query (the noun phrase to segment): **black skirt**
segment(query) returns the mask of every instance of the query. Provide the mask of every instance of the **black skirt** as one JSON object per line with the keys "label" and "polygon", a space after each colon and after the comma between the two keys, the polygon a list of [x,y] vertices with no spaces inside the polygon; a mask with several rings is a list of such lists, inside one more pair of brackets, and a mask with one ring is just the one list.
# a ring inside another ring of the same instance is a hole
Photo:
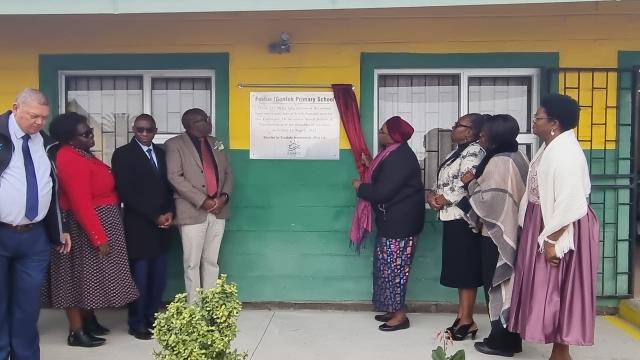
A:
{"label": "black skirt", "polygon": [[480,234],[474,233],[467,222],[463,219],[456,219],[458,220],[443,221],[442,265],[440,283],[444,286],[454,288],[475,288],[483,286],[481,252],[481,238]]}

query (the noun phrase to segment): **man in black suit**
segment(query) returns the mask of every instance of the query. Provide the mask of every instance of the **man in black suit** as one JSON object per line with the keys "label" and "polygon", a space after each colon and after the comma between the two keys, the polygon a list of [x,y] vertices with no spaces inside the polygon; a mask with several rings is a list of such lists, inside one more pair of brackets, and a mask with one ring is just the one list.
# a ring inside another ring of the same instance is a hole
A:
{"label": "man in black suit", "polygon": [[167,280],[168,254],[174,210],[173,192],[167,178],[165,152],[152,142],[157,130],[155,120],[151,115],[141,114],[135,120],[133,125],[134,137],[130,143],[116,149],[112,157],[112,168],[116,182],[116,187],[124,207],[124,222],[131,272],[140,294],[139,299],[129,305],[129,333],[138,339],[147,340],[151,338],[151,331],[155,313],[159,310]]}

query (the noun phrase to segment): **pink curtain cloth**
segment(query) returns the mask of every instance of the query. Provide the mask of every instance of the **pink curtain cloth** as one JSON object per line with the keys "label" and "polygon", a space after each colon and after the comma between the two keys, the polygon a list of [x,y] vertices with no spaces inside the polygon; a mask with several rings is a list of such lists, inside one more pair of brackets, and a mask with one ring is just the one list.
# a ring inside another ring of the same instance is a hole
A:
{"label": "pink curtain cloth", "polygon": [[[352,244],[356,246],[356,249],[359,249],[365,237],[372,232],[372,207],[371,203],[362,199],[358,198],[356,207],[350,230],[350,239]],[[375,157],[365,173],[363,181],[365,183],[371,183],[372,179],[372,174],[382,161],[390,154],[402,144],[400,143],[395,143],[388,146]]]}
{"label": "pink curtain cloth", "polygon": [[370,159],[370,153],[367,147],[361,128],[359,110],[357,100],[351,84],[333,84],[332,87],[336,103],[342,122],[344,128],[349,141],[359,175],[363,181],[366,169],[361,161],[363,153]]}

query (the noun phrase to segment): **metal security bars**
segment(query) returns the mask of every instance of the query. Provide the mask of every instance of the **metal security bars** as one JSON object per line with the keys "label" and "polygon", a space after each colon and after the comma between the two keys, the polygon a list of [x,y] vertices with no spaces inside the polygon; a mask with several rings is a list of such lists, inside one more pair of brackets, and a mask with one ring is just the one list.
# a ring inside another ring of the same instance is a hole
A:
{"label": "metal security bars", "polygon": [[185,110],[195,107],[201,108],[208,113],[215,107],[214,98],[214,73],[210,70],[120,70],[116,71],[66,71],[59,73],[60,107],[61,111],[76,111],[87,116],[95,130],[96,145],[94,149],[95,156],[109,164],[113,152],[116,148],[129,142],[133,134],[131,129],[135,118],[142,113],[149,113],[155,118],[158,130],[154,142],[161,143],[182,132],[181,115]]}
{"label": "metal security bars", "polygon": [[591,68],[562,68],[549,71],[551,92],[559,92],[570,96],[577,100],[581,109],[579,124],[576,130],[577,137],[584,150],[589,165],[592,182],[591,204],[601,223],[600,250],[600,262],[597,287],[599,296],[608,297],[629,297],[632,292],[632,255],[637,232],[636,205],[637,194],[636,129],[634,118],[634,95],[637,91],[638,81],[636,74],[630,70]]}

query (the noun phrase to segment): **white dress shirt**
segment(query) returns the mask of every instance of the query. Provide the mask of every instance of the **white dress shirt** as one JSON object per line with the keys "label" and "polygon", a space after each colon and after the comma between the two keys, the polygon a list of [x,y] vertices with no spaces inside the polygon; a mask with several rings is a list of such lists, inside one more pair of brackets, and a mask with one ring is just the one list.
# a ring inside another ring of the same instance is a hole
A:
{"label": "white dress shirt", "polygon": [[145,153],[146,156],[149,157],[148,149],[151,149],[151,154],[156,165],[157,167],[158,165],[157,157],[153,148],[153,144],[152,146],[146,146],[141,143],[136,139],[136,141],[142,148]]}
{"label": "white dress shirt", "polygon": [[40,134],[31,135],[29,142],[29,148],[34,164],[38,188],[38,215],[32,222],[25,217],[26,205],[26,194],[27,190],[26,175],[22,150],[23,139],[21,137],[25,134],[18,125],[12,113],[8,120],[9,131],[14,147],[12,158],[7,168],[0,177],[0,222],[15,225],[27,224],[40,221],[44,218],[50,206],[52,194],[51,165],[43,145],[44,140]]}

